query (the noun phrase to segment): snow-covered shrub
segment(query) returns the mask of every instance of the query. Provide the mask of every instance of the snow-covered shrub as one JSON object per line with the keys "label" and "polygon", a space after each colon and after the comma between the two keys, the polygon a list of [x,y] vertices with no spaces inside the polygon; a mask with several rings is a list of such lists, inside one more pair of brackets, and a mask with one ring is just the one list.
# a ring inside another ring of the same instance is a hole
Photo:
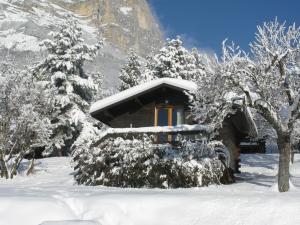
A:
{"label": "snow-covered shrub", "polygon": [[75,163],[75,179],[79,184],[92,185],[100,185],[120,187],[148,187],[152,188],[156,187],[161,188],[194,187],[206,186],[210,184],[219,184],[225,167],[212,147],[213,145],[200,142],[182,141],[178,146],[172,146],[169,144],[153,144],[152,140],[147,135],[139,138],[125,139],[120,137],[114,138],[106,138],[99,146],[86,150],[85,154],[81,154],[74,157]]}

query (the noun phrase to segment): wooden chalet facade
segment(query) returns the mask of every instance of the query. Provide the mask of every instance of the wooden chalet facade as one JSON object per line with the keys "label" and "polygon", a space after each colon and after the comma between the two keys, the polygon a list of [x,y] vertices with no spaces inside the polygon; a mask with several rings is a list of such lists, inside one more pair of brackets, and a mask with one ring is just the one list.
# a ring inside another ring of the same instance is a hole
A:
{"label": "wooden chalet facade", "polygon": [[[189,95],[186,93],[195,91],[197,87],[195,83],[190,81],[167,78],[162,78],[145,83],[121,92],[101,100],[93,104],[90,111],[91,115],[112,128],[111,133],[122,135],[138,133],[156,134],[160,142],[172,142],[176,134],[188,135],[192,138],[200,137],[204,133],[208,132],[207,127],[196,124],[191,113],[189,105]],[[249,136],[254,138],[256,134],[256,129],[247,109],[241,109],[234,115],[230,116],[224,121],[224,125],[220,132],[220,139],[230,151],[231,157],[230,167],[235,169],[236,161],[239,155],[239,150],[240,142]]]}

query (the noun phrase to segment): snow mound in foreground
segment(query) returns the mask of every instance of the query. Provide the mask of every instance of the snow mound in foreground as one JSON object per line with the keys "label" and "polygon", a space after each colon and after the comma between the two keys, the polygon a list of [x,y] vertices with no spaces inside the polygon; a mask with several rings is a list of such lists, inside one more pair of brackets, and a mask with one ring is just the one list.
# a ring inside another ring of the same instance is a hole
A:
{"label": "snow mound in foreground", "polygon": [[47,221],[40,224],[41,225],[98,225],[100,224],[94,221],[90,221],[76,220],[68,220],[70,221],[64,220],[66,221]]}
{"label": "snow mound in foreground", "polygon": [[37,160],[37,164],[35,174],[31,176],[17,176],[15,180],[0,180],[0,225],[39,225],[46,221],[58,221],[70,222],[69,220],[79,221],[84,220],[96,221],[100,225],[201,225],[212,225],[216,224],[229,225],[237,224],[248,225],[261,225],[265,224],[280,225],[293,225],[300,224],[300,216],[299,212],[300,204],[300,155],[296,155],[295,164],[291,165],[291,180],[296,188],[287,193],[281,194],[273,190],[273,186],[276,181],[278,155],[242,155],[242,174],[237,183],[232,185],[212,186],[202,188],[176,189],[167,190],[155,189],[111,188],[98,186],[90,187],[74,185],[70,158],[53,158]]}

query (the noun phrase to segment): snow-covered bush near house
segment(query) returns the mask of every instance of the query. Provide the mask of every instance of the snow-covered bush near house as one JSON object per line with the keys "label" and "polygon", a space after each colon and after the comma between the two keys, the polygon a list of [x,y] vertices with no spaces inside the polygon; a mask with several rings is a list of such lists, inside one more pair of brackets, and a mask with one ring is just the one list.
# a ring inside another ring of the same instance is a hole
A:
{"label": "snow-covered bush near house", "polygon": [[51,32],[52,40],[45,40],[42,44],[46,49],[49,54],[45,59],[34,68],[33,73],[37,79],[46,82],[45,89],[52,106],[49,112],[49,117],[53,128],[51,137],[43,152],[44,156],[56,156],[69,155],[72,144],[80,134],[85,124],[91,122],[88,112],[90,103],[97,95],[99,86],[94,82],[93,78],[102,79],[102,76],[98,74],[90,75],[85,72],[83,66],[85,62],[93,60],[102,44],[101,39],[97,45],[85,45],[82,36],[82,32],[78,24],[78,21],[68,16],[63,23],[59,25],[59,32]]}
{"label": "snow-covered bush near house", "polygon": [[220,161],[213,147],[217,145],[201,142],[193,142],[186,140],[182,140],[178,146],[172,146],[169,144],[154,144],[150,137],[145,136],[129,139],[125,139],[121,137],[105,139],[99,146],[88,149],[82,153],[74,157],[75,163],[75,179],[79,184],[94,185],[100,185],[120,187],[148,187],[152,188],[156,187],[161,188],[194,187],[206,186],[210,184],[219,184],[225,168],[224,163]]}

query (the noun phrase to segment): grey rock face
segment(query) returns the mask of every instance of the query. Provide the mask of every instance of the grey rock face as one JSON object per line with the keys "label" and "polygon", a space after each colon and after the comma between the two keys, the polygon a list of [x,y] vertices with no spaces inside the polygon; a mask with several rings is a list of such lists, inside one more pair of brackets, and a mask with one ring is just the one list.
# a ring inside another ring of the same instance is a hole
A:
{"label": "grey rock face", "polygon": [[0,60],[4,58],[8,55],[16,61],[20,65],[26,65],[34,60],[38,60],[45,54],[39,46],[40,41],[48,37],[49,32],[55,30],[58,23],[63,22],[63,17],[66,13],[74,15],[79,20],[85,39],[88,43],[95,43],[101,34],[105,39],[105,46],[102,50],[102,54],[98,56],[94,63],[88,65],[88,70],[99,70],[103,72],[105,79],[105,87],[116,86],[116,79],[127,52],[130,48],[134,48],[141,56],[145,56],[152,52],[154,52],[161,46],[162,40],[162,34],[146,0],[0,0]]}

